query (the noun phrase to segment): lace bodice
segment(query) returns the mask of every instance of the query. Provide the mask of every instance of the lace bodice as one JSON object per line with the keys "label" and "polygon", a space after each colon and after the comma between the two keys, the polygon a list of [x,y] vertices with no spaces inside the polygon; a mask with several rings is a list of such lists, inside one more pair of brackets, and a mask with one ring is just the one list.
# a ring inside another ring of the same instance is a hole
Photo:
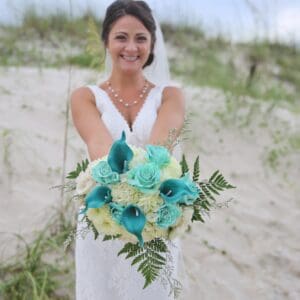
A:
{"label": "lace bodice", "polygon": [[125,131],[127,143],[143,147],[149,139],[151,131],[156,119],[158,110],[161,104],[163,90],[165,86],[156,86],[151,89],[142,106],[134,120],[131,131],[128,123],[123,116],[112,102],[105,90],[102,89],[96,85],[89,85],[88,87],[93,93],[95,97],[96,105],[101,115],[102,120],[110,132],[114,140],[119,139],[123,130]]}

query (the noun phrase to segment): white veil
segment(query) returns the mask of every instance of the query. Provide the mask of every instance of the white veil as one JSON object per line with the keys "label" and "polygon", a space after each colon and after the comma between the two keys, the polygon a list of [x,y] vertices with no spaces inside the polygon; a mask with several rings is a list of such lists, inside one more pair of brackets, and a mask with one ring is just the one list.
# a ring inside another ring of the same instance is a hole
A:
{"label": "white veil", "polygon": [[[166,49],[164,40],[160,25],[155,17],[156,31],[156,40],[153,52],[154,56],[154,59],[151,65],[145,67],[144,72],[145,77],[151,82],[152,82],[156,85],[167,85],[170,81],[170,74],[168,61]],[[105,69],[104,73],[106,77],[110,76],[112,69],[112,63],[111,58],[108,52],[106,51],[105,65]]]}
{"label": "white veil", "polygon": [[170,81],[170,74],[167,53],[163,36],[160,25],[156,18],[155,17],[156,31],[156,41],[153,52],[154,56],[154,59],[151,65],[147,66],[144,70],[144,73],[147,79],[152,82],[156,85],[164,85],[169,83]]}

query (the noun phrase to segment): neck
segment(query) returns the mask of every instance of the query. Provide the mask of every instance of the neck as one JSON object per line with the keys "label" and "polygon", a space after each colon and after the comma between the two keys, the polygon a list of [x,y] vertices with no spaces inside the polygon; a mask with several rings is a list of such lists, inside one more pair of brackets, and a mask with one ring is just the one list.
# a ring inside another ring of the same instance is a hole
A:
{"label": "neck", "polygon": [[130,89],[133,87],[141,86],[142,87],[145,83],[145,79],[142,72],[138,72],[135,74],[128,75],[128,74],[113,70],[109,80],[114,87],[121,90],[125,90]]}

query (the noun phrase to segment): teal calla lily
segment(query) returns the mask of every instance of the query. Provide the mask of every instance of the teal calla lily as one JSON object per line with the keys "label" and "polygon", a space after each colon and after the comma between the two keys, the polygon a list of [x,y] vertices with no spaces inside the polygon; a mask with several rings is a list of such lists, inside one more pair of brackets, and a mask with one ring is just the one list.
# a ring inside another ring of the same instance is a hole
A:
{"label": "teal calla lily", "polygon": [[111,191],[108,187],[104,186],[95,186],[91,191],[86,197],[85,200],[85,209],[82,210],[81,213],[86,213],[86,211],[90,208],[99,208],[108,203],[112,201]]}
{"label": "teal calla lily", "polygon": [[140,246],[143,247],[144,245],[143,237],[142,236],[142,232],[145,226],[146,222],[146,218],[144,214],[141,210],[140,208],[135,205],[128,205],[124,210],[122,213],[121,218],[121,223],[125,228],[126,230],[136,236],[139,241]]}
{"label": "teal calla lily", "polygon": [[165,181],[161,184],[159,189],[160,191],[160,196],[164,199],[166,203],[183,203],[189,205],[193,203],[199,196],[200,190],[193,181],[191,181],[188,174],[185,174],[185,176],[179,179],[170,179]]}
{"label": "teal calla lily", "polygon": [[128,165],[131,160],[132,160],[133,156],[133,152],[127,144],[126,141],[126,136],[124,130],[122,133],[121,139],[114,142],[109,153],[108,158],[108,163],[113,171],[119,173],[117,174],[122,174],[128,171]]}

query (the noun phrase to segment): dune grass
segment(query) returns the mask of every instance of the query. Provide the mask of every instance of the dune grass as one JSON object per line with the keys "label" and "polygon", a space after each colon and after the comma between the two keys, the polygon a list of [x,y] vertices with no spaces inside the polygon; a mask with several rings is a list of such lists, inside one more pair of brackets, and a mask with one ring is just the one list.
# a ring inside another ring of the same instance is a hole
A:
{"label": "dune grass", "polygon": [[[224,125],[237,125],[242,128],[247,127],[259,110],[256,106],[263,101],[269,102],[270,108],[280,105],[288,105],[289,109],[299,113],[300,69],[300,52],[296,47],[262,41],[255,41],[244,44],[234,44],[221,36],[215,38],[207,37],[202,29],[182,25],[178,26],[163,23],[162,27],[169,50],[171,71],[174,75],[190,85],[214,87],[223,90],[227,98],[224,109],[215,114]],[[90,11],[80,17],[72,18],[64,13],[51,14],[45,17],[39,16],[33,6],[25,11],[20,26],[0,26],[0,66],[22,66],[61,67],[70,64],[80,67],[100,69],[103,64],[103,50],[99,43],[99,34],[101,27],[101,21],[96,19]],[[73,227],[72,221],[59,212],[55,217],[37,236],[33,242],[28,243],[20,236],[15,237],[23,244],[24,251],[9,261],[0,264],[0,295],[4,300],[55,299],[72,299],[74,279],[70,274],[74,273],[71,251],[66,254],[63,250],[63,243]],[[288,153],[300,151],[300,140],[298,135],[292,134],[284,137],[284,145],[275,142],[267,151],[265,160],[270,167],[275,170],[280,166],[280,158]],[[9,166],[8,150],[10,145],[9,140],[10,131],[3,131],[2,138],[6,145],[5,155],[6,165]],[[258,100],[246,106],[246,113],[240,118],[239,111],[245,108],[244,96],[249,96]]]}
{"label": "dune grass", "polygon": [[93,63],[95,59],[86,49],[87,39],[86,39],[89,28],[88,24],[90,19],[92,19],[96,27],[100,29],[100,21],[95,18],[92,12],[86,12],[83,16],[76,18],[71,18],[65,12],[60,12],[41,17],[33,6],[27,8],[24,12],[20,26],[10,26],[0,25],[0,65],[5,66],[19,66],[23,65],[49,67],[61,67],[65,65],[72,64],[82,67],[95,67]]}
{"label": "dune grass", "polygon": [[[300,57],[299,48],[293,45],[287,45],[266,41],[255,41],[247,43],[233,43],[221,36],[215,37],[208,37],[201,27],[196,28],[184,25],[161,24],[167,44],[171,47],[170,56],[170,64],[172,73],[187,83],[199,86],[208,86],[219,88],[236,96],[245,95],[268,101],[288,102],[294,105],[300,90]],[[20,26],[0,26],[0,65],[38,65],[44,67],[59,67],[70,64],[80,67],[102,69],[104,60],[104,50],[100,41],[101,21],[94,16],[92,12],[88,11],[80,17],[71,17],[65,13],[59,12],[40,17],[33,5],[24,12]]]}
{"label": "dune grass", "polygon": [[229,92],[236,96],[248,96],[265,100],[275,100],[287,102],[294,104],[300,87],[299,69],[300,57],[299,49],[295,47],[266,41],[254,41],[250,43],[242,44],[232,43],[223,37],[211,38],[206,37],[204,32],[186,27],[176,28],[164,23],[163,28],[166,35],[166,40],[173,48],[177,49],[177,55],[171,58],[171,69],[173,73],[181,78],[185,82],[199,86],[209,86],[222,89],[225,92]]}
{"label": "dune grass", "polygon": [[67,254],[64,250],[63,244],[74,225],[62,214],[53,212],[53,217],[43,230],[36,233],[36,237],[32,242],[28,243],[21,235],[14,235],[20,244],[20,253],[9,260],[0,264],[0,298],[4,300],[48,300],[46,299],[61,300],[74,299],[73,295],[74,283],[74,266],[71,248]]}

